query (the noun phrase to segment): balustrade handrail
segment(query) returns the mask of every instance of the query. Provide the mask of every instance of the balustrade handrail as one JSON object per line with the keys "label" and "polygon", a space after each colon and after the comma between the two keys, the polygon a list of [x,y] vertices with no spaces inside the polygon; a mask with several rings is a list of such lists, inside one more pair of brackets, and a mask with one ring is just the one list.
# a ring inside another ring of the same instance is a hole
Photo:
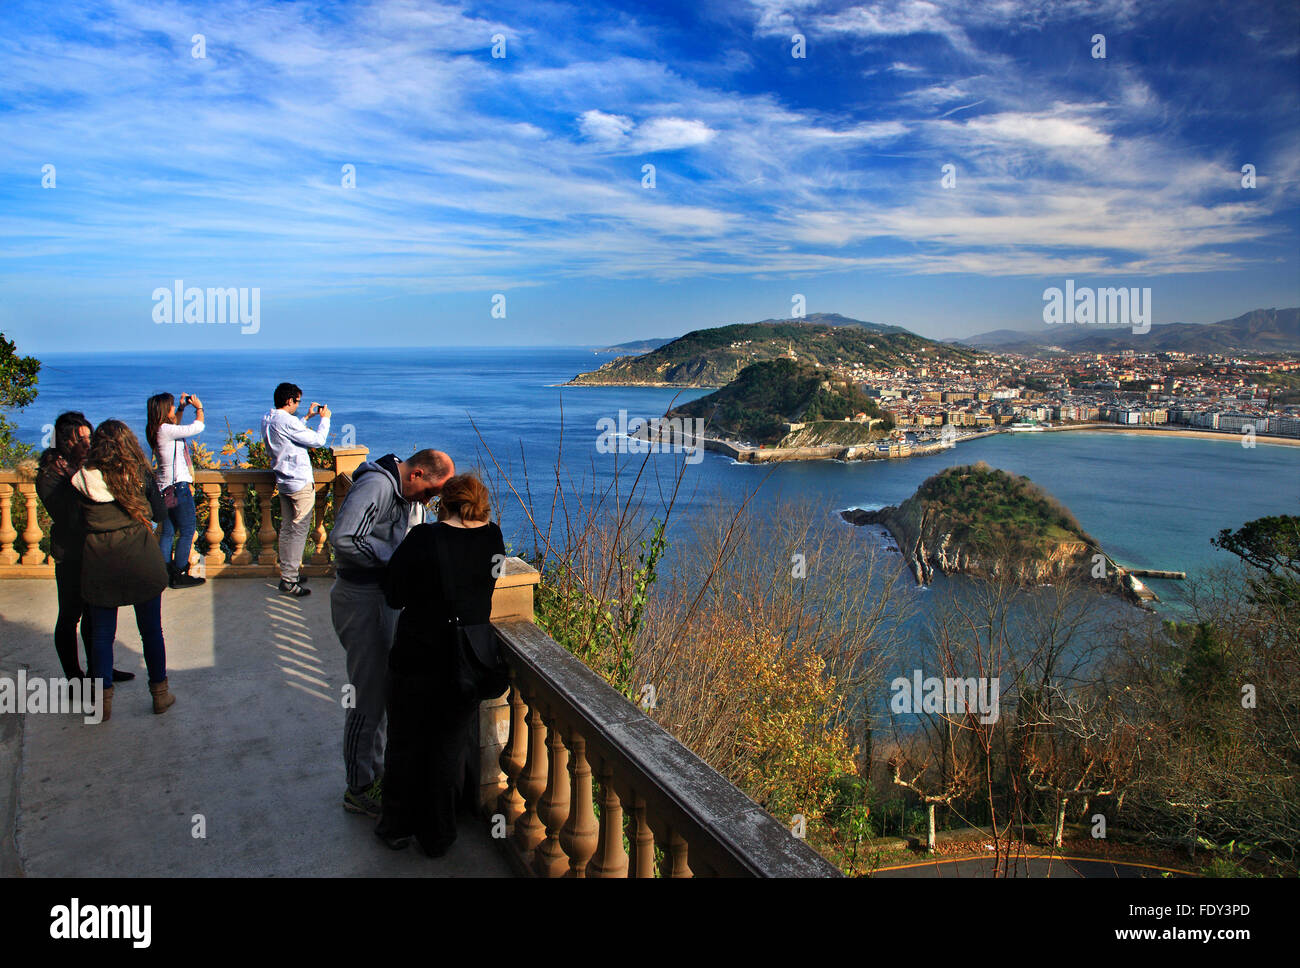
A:
{"label": "balustrade handrail", "polygon": [[[691,873],[724,876],[781,877],[838,877],[842,873],[683,744],[532,622],[520,617],[493,621],[517,694],[543,709],[548,728],[554,725],[564,737],[579,738],[584,762],[608,778],[620,796],[638,800],[661,842],[685,840]],[[574,801],[582,795],[570,763]],[[609,835],[622,839],[622,828]]]}

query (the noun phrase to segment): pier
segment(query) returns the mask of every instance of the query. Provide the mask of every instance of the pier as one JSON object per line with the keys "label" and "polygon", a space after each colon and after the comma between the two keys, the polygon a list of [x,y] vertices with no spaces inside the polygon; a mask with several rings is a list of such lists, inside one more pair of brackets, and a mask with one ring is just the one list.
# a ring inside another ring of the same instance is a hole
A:
{"label": "pier", "polygon": [[1186,572],[1180,571],[1136,568],[1126,568],[1127,573],[1134,576],[1149,578],[1173,580],[1185,580],[1187,576]]}

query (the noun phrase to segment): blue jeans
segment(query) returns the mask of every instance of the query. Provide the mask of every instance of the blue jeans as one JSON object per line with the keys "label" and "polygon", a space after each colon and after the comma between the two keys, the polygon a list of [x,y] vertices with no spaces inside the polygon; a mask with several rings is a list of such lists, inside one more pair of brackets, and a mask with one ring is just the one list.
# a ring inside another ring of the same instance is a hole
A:
{"label": "blue jeans", "polygon": [[[167,678],[164,640],[161,624],[161,594],[150,600],[134,605],[137,627],[141,637],[149,684],[160,683]],[[112,686],[113,650],[117,621],[117,607],[90,606],[95,675],[102,680],[105,689]]]}
{"label": "blue jeans", "polygon": [[[191,483],[187,482],[178,482],[175,486],[177,506],[169,509],[165,520],[161,523],[160,540],[164,561],[180,572],[187,572],[190,554],[196,530],[196,513]],[[175,551],[173,556],[173,537],[179,535],[175,543]]]}

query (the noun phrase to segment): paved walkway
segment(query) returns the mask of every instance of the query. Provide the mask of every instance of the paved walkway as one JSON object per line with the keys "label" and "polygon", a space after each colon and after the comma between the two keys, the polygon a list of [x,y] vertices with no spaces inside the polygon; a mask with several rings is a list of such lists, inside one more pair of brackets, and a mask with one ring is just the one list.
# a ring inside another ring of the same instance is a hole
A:
{"label": "paved walkway", "polygon": [[[0,714],[0,875],[57,876],[510,876],[510,868],[483,825],[462,819],[460,838],[445,857],[434,861],[411,849],[393,853],[372,835],[373,822],[341,809],[344,657],[329,620],[328,579],[313,579],[311,597],[296,600],[278,594],[270,579],[218,579],[200,588],[165,592],[162,607],[171,687],[178,701],[164,716],[152,715],[142,654],[131,609],[120,610],[115,664],[138,678],[115,689],[112,721],[88,726],[76,715]],[[57,604],[53,580],[0,580],[0,676],[12,677],[24,666],[29,677],[61,676],[52,637]],[[200,814],[207,836],[194,837]]]}

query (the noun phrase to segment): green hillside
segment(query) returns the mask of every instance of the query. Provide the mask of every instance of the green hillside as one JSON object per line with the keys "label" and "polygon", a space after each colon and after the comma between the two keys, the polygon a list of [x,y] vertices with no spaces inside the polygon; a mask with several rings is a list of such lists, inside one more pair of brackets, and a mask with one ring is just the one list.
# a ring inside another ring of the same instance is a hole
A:
{"label": "green hillside", "polygon": [[[725,435],[760,443],[775,443],[785,436],[785,424],[843,420],[864,411],[869,417],[885,420],[885,426],[892,426],[889,416],[878,410],[873,401],[850,383],[836,381],[827,370],[788,359],[776,359],[751,364],[744,368],[736,379],[720,390],[669,411],[669,416],[699,417],[705,419],[712,435]],[[868,431],[861,425],[854,425],[856,436],[865,439]]]}
{"label": "green hillside", "polygon": [[578,385],[661,385],[721,388],[733,380],[750,364],[794,355],[800,363],[827,368],[843,362],[857,362],[877,368],[909,367],[940,362],[970,362],[981,354],[968,348],[935,342],[897,327],[868,323],[833,314],[814,314],[803,319],[730,325],[693,331],[643,355],[618,357],[596,370],[578,375],[570,383]]}
{"label": "green hillside", "polygon": [[899,509],[904,514],[911,512],[934,528],[950,535],[954,543],[982,555],[1014,549],[1031,558],[1041,557],[1051,548],[1063,542],[1081,542],[1092,547],[1097,545],[1065,507],[1027,478],[981,464],[951,467],[927,479]]}

